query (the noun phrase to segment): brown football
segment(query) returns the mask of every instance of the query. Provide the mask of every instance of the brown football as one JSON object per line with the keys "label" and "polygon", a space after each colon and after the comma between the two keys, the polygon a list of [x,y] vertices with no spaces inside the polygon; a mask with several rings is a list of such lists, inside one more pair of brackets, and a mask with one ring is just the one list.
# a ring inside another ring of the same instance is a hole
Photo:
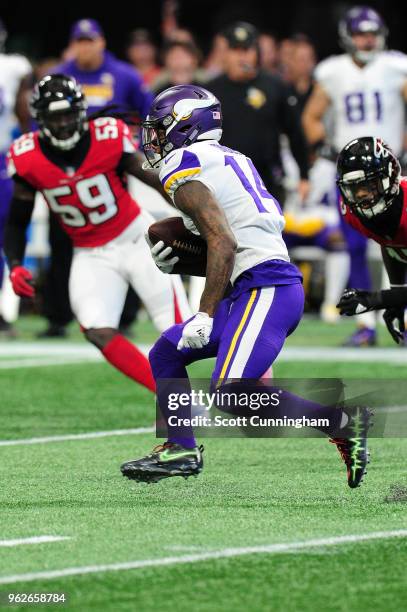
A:
{"label": "brown football", "polygon": [[149,239],[154,244],[162,240],[166,246],[172,247],[173,251],[172,255],[179,257],[179,261],[174,267],[172,273],[199,276],[206,276],[207,244],[203,239],[189,231],[184,224],[182,218],[178,217],[172,217],[157,222],[151,225],[148,230]]}

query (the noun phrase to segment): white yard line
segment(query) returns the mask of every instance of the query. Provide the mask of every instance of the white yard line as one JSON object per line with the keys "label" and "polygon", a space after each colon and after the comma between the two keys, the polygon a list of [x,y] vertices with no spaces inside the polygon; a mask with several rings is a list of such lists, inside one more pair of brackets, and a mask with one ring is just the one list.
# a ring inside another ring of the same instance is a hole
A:
{"label": "white yard line", "polygon": [[379,412],[380,414],[384,413],[385,414],[394,414],[407,412],[407,405],[394,405],[396,406],[391,406],[375,407],[372,412]]}
{"label": "white yard line", "polygon": [[[83,361],[103,361],[103,357],[97,349],[89,344],[79,343],[59,342],[39,343],[18,342],[14,343],[0,343],[0,368],[8,369],[26,367],[36,367],[44,365],[60,365],[64,363],[79,363]],[[381,363],[383,362],[407,366],[407,356],[405,350],[394,348],[365,348],[327,347],[284,347],[278,359],[283,362],[298,361],[320,361]],[[142,344],[138,347],[146,354],[150,351],[151,345]]]}
{"label": "white yard line", "polygon": [[[104,362],[104,358],[98,349],[88,344],[74,343],[27,343],[20,342],[13,344],[0,344],[0,370],[5,369],[16,369],[49,366],[55,366],[84,363],[89,362],[95,363]],[[151,347],[150,345],[142,344],[138,346],[142,352],[147,355]]]}
{"label": "white yard line", "polygon": [[0,447],[25,445],[40,444],[58,442],[84,440],[116,436],[137,435],[151,433],[155,431],[155,427],[142,427],[140,428],[122,429],[107,431],[90,432],[86,433],[61,435],[42,437],[37,437],[25,439],[4,440],[0,440]]}
{"label": "white yard line", "polygon": [[16,539],[0,540],[0,547],[14,547],[22,545],[30,545],[57,542],[71,539],[70,537],[64,536],[51,536],[46,535],[42,536],[37,536],[33,537]]}
{"label": "white yard line", "polygon": [[17,369],[50,366],[56,366],[74,364],[80,364],[85,362],[96,363],[103,361],[103,357],[98,355],[90,356],[91,355],[82,357],[81,356],[63,357],[56,356],[52,357],[40,356],[36,358],[15,358],[11,360],[0,360],[0,370]]}
{"label": "white yard line", "polygon": [[98,349],[87,343],[53,342],[9,342],[0,344],[0,357],[9,357],[24,356],[28,357],[43,356],[59,356],[63,357],[68,356],[93,356],[99,354]]}
{"label": "white yard line", "polygon": [[230,548],[187,555],[140,560],[122,563],[76,567],[71,567],[55,570],[12,575],[0,577],[0,584],[10,584],[22,582],[31,582],[39,580],[50,580],[64,577],[115,571],[121,571],[141,569],[152,567],[170,566],[180,564],[186,564],[218,559],[231,558],[255,554],[272,554],[285,553],[305,550],[311,548],[324,547],[383,539],[407,537],[407,530],[398,530],[396,531],[388,531],[374,532],[366,534],[339,536],[297,542],[236,548]]}

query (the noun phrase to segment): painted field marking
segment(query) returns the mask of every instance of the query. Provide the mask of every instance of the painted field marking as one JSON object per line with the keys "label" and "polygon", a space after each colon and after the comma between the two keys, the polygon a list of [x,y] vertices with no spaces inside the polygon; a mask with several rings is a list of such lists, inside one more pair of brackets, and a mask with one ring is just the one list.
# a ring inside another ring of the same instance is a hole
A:
{"label": "painted field marking", "polygon": [[67,540],[69,540],[72,538],[65,536],[52,536],[45,535],[41,536],[37,536],[25,538],[13,539],[0,540],[0,547],[14,547],[22,545],[31,545],[47,543],[56,542]]}
{"label": "painted field marking", "polygon": [[[19,342],[11,344],[0,344],[0,369],[10,369],[14,368],[47,366],[86,362],[104,362],[103,357],[96,348],[84,343],[68,343],[58,342],[40,343]],[[278,358],[278,362],[303,361],[315,361],[380,363],[384,362],[399,365],[407,365],[407,357],[405,351],[395,348],[366,348],[328,347],[284,347]],[[152,345],[146,344],[137,345],[144,354],[148,354]]]}
{"label": "painted field marking", "polygon": [[84,440],[116,436],[137,435],[152,433],[155,431],[155,427],[141,427],[139,428],[122,429],[107,431],[103,431],[75,434],[59,435],[43,437],[37,437],[25,439],[4,440],[0,440],[0,447],[25,445],[40,444],[58,442]]}
{"label": "painted field marking", "polygon": [[99,573],[113,571],[123,571],[141,569],[152,567],[159,567],[193,563],[256,554],[275,554],[306,550],[310,548],[324,547],[383,539],[407,537],[407,530],[396,530],[394,531],[384,531],[361,534],[338,536],[297,542],[234,548],[227,548],[219,550],[186,555],[133,561],[129,562],[66,568],[55,570],[11,575],[0,577],[0,584],[10,584],[22,582],[33,582],[39,580],[50,580],[65,577]]}

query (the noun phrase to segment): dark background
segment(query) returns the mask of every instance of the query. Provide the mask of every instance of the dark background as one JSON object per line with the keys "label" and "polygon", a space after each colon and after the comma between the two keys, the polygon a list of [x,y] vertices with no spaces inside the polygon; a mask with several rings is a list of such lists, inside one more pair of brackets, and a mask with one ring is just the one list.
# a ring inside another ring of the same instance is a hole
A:
{"label": "dark background", "polygon": [[[51,4],[24,0],[1,0],[0,5],[0,17],[4,22],[9,33],[7,47],[8,51],[20,51],[35,59],[47,56],[58,56],[66,45],[71,23],[79,18],[92,17],[99,20],[105,31],[110,50],[123,58],[129,30],[144,26],[151,30],[160,43],[160,28],[163,0],[153,0],[117,2],[76,2],[58,1]],[[282,38],[298,32],[304,32],[315,42],[320,59],[339,50],[337,39],[337,22],[346,9],[358,3],[342,1],[284,0],[277,2],[262,0],[179,0],[178,18],[180,25],[192,30],[204,51],[208,50],[212,35],[231,21],[238,20],[250,21],[263,30],[270,30]],[[389,47],[407,51],[407,38],[402,21],[402,3],[391,0],[379,0],[370,2],[383,16],[389,28]]]}

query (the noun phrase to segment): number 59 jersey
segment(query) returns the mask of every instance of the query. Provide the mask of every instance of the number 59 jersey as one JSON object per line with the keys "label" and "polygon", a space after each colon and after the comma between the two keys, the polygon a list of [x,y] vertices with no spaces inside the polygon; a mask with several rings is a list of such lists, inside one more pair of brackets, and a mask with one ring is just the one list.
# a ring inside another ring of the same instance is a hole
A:
{"label": "number 59 jersey", "polygon": [[338,152],[354,138],[370,135],[382,138],[398,156],[403,148],[405,105],[402,89],[407,81],[407,55],[394,51],[382,51],[363,68],[358,67],[348,54],[338,55],[322,61],[315,70],[315,78],[330,98],[332,113],[332,144]]}
{"label": "number 59 jersey", "polygon": [[120,235],[140,213],[140,208],[127,191],[126,185],[119,171],[118,167],[124,153],[130,153],[134,151],[127,126],[122,121],[111,118],[102,117],[89,121],[90,146],[83,161],[77,169],[67,167],[62,168],[51,161],[43,152],[39,140],[39,132],[34,132],[24,135],[14,142],[8,154],[8,171],[10,176],[17,175],[32,186],[37,191],[42,193],[51,211],[56,214],[63,228],[70,237],[75,247],[95,247],[104,245]]}
{"label": "number 59 jersey", "polygon": [[[234,268],[231,278],[232,283],[243,272],[265,261],[274,260],[290,261],[287,249],[282,237],[282,233],[285,222],[278,202],[266,189],[263,182],[251,160],[244,155],[221,145],[216,141],[209,140],[195,143],[167,155],[161,165],[159,176],[165,190],[173,200],[177,189],[190,180],[202,182],[211,192],[218,203],[222,208],[237,242],[237,249]],[[199,233],[191,218],[181,212],[186,227],[195,234]]]}

